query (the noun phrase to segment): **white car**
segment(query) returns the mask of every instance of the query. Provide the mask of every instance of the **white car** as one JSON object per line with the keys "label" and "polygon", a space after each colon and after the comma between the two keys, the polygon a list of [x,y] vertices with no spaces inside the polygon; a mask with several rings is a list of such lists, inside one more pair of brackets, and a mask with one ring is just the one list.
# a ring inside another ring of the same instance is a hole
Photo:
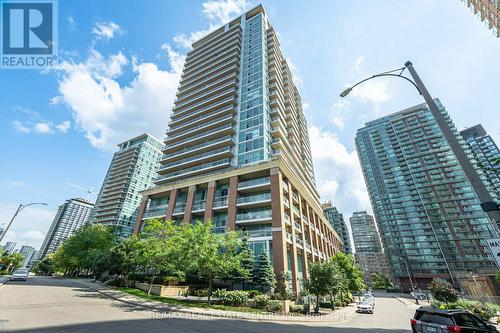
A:
{"label": "white car", "polygon": [[371,304],[372,307],[376,306],[375,305],[375,300],[373,296],[373,295],[370,294],[370,295],[365,294],[363,298],[363,302],[367,302]]}
{"label": "white car", "polygon": [[20,280],[25,281],[27,280],[28,274],[28,270],[26,269],[17,269],[10,277],[10,281]]}
{"label": "white car", "polygon": [[357,312],[362,313],[369,313],[373,314],[374,308],[372,304],[368,301],[362,300],[364,301],[358,302],[357,307]]}

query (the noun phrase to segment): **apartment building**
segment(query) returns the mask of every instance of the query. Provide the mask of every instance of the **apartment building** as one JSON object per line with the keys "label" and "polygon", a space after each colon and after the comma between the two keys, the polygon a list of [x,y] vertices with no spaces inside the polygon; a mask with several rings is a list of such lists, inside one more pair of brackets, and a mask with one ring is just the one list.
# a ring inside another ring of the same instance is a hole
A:
{"label": "apartment building", "polygon": [[89,221],[90,215],[94,206],[93,204],[81,198],[74,198],[65,201],[65,203],[59,206],[58,210],[42,244],[38,253],[38,258],[42,259],[49,254],[55,252],[60,245],[78,229]]}
{"label": "apartment building", "polygon": [[322,208],[325,215],[327,219],[341,239],[343,248],[343,252],[350,254],[353,253],[350,238],[349,232],[342,213],[339,212],[336,207],[332,206],[332,203],[329,201],[322,204]]}
{"label": "apartment building", "polygon": [[315,184],[306,122],[299,93],[293,82],[289,66],[281,52],[276,33],[268,21],[264,8],[260,5],[226,24],[194,43],[187,56],[168,130],[155,188],[143,192],[143,199],[135,231],[140,232],[146,220],[154,217],[174,220],[178,223],[190,223],[194,221],[212,219],[218,232],[228,230],[243,230],[249,235],[250,243],[255,255],[268,250],[276,273],[291,271],[293,291],[299,294],[309,261],[324,260],[342,249],[341,240],[323,214]]}
{"label": "apartment building", "polygon": [[[358,130],[356,137],[356,146],[384,249],[394,276],[402,288],[409,289],[411,280],[420,288],[426,288],[433,278],[444,278],[457,285],[470,272],[476,275],[493,274],[497,268],[485,240],[497,236],[495,227],[481,207],[477,196],[445,137],[426,104],[421,104],[366,123],[364,127]],[[472,155],[441,102],[435,100],[449,127],[455,134],[466,154],[470,156],[473,164]]]}
{"label": "apartment building", "polygon": [[114,154],[96,202],[94,211],[92,215],[91,222],[114,226],[119,237],[128,237],[132,234],[141,202],[141,191],[154,187],[154,182],[157,176],[157,172],[159,167],[159,160],[162,155],[163,144],[159,140],[148,134],[145,133],[118,144],[119,150]]}
{"label": "apartment building", "polygon": [[484,23],[487,28],[491,30],[494,36],[500,37],[500,0],[463,0],[463,1],[477,18],[480,21]]}

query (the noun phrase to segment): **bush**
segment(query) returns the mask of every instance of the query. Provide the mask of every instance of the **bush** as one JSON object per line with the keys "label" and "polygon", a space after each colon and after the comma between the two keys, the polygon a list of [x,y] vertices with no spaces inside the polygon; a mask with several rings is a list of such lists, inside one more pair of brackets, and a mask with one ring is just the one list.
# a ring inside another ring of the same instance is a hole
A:
{"label": "bush", "polygon": [[208,289],[198,289],[194,291],[194,295],[198,297],[207,297],[209,292]]}
{"label": "bush", "polygon": [[487,321],[493,317],[496,313],[499,307],[490,303],[482,303],[474,301],[466,300],[459,300],[448,304],[434,301],[431,305],[434,307],[442,309],[455,309],[459,308],[467,310],[482,318]]}
{"label": "bush", "polygon": [[293,305],[290,305],[290,309],[289,309],[291,313],[303,314],[304,312],[304,305],[295,304],[291,304]]}
{"label": "bush", "polygon": [[158,281],[162,283],[163,285],[170,286],[177,286],[179,282],[179,281],[178,277],[172,276],[166,276],[158,279]]}
{"label": "bush", "polygon": [[458,293],[449,282],[441,279],[433,279],[430,285],[429,284],[429,289],[433,297],[437,300],[442,302],[449,303],[456,302],[458,299]]}
{"label": "bush", "polygon": [[255,303],[257,308],[262,308],[262,309],[266,308],[269,304],[270,300],[269,296],[260,294],[262,295],[259,295],[255,296]]}
{"label": "bush", "polygon": [[281,312],[282,310],[282,305],[281,301],[275,300],[270,300],[268,306],[267,305],[267,310],[270,312]]}
{"label": "bush", "polygon": [[248,297],[254,299],[252,298],[256,298],[256,296],[263,294],[260,291],[256,290],[249,290],[248,292],[247,290],[248,296]]}
{"label": "bush", "polygon": [[236,290],[232,291],[228,291],[224,289],[219,289],[213,292],[214,297],[216,297],[220,303],[224,305],[237,306],[241,306],[245,304],[248,300],[248,294],[246,291]]}
{"label": "bush", "polygon": [[470,310],[472,312],[476,315],[482,318],[483,320],[487,321],[495,315],[495,312],[493,308],[487,304],[482,304],[478,302],[472,306]]}

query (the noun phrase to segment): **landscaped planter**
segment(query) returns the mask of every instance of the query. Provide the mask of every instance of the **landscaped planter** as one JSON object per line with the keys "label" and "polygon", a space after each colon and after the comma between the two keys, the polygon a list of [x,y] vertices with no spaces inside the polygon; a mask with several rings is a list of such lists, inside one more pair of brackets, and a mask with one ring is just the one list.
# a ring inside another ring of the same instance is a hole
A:
{"label": "landscaped planter", "polygon": [[[181,296],[185,294],[188,290],[189,286],[168,286],[153,284],[151,290],[151,294],[160,296],[164,297],[173,296]],[[148,293],[151,284],[147,283],[135,282],[135,287]]]}

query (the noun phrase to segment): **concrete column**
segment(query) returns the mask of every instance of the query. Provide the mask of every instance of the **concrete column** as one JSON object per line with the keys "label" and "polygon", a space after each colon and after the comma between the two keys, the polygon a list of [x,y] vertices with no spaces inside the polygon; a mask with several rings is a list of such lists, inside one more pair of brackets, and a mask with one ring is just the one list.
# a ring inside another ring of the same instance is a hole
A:
{"label": "concrete column", "polygon": [[284,223],[283,217],[284,211],[282,200],[283,191],[281,187],[282,177],[281,179],[281,174],[278,169],[272,169],[270,177],[271,189],[272,230],[272,251],[274,270],[277,277],[282,271],[287,271],[287,247]]}
{"label": "concrete column", "polygon": [[140,231],[142,226],[142,219],[147,206],[148,200],[149,202],[149,197],[147,196],[143,198],[141,204],[137,218],[133,232],[133,235],[137,235]]}
{"label": "concrete column", "polygon": [[178,189],[172,189],[170,193],[168,205],[166,215],[166,220],[171,220],[172,218],[173,212],[175,207],[175,203],[177,198],[178,193]]}
{"label": "concrete column", "polygon": [[[305,214],[309,222],[309,226],[308,228],[309,234],[309,241],[311,245],[312,249],[315,249],[317,245],[315,243],[314,236],[314,232],[311,227],[312,225],[311,218],[309,212],[309,206],[306,202]],[[313,262],[317,260],[316,259],[313,252],[312,254],[311,252],[311,257]]]}
{"label": "concrete column", "polygon": [[207,195],[205,207],[205,212],[204,217],[205,221],[212,218],[213,216],[213,207],[215,194],[216,186],[216,181],[210,181],[208,184]]}
{"label": "concrete column", "polygon": [[183,221],[187,224],[191,223],[192,215],[192,209],[194,201],[194,198],[196,190],[196,185],[191,185],[189,188],[187,198],[184,215]]}
{"label": "concrete column", "polygon": [[[303,270],[303,279],[307,279],[308,265],[308,256],[306,247],[305,226],[305,225],[302,219],[303,208],[302,205],[302,198],[300,194],[301,193],[298,194],[299,200],[299,216],[300,214],[299,222],[301,227],[302,233],[302,237],[301,235],[303,246],[302,264]],[[307,243],[309,243],[309,241],[307,238]]]}
{"label": "concrete column", "polygon": [[234,176],[230,178],[230,181],[228,195],[228,207],[227,224],[227,228],[230,230],[234,230],[236,229],[237,197],[237,193],[238,177]]}

